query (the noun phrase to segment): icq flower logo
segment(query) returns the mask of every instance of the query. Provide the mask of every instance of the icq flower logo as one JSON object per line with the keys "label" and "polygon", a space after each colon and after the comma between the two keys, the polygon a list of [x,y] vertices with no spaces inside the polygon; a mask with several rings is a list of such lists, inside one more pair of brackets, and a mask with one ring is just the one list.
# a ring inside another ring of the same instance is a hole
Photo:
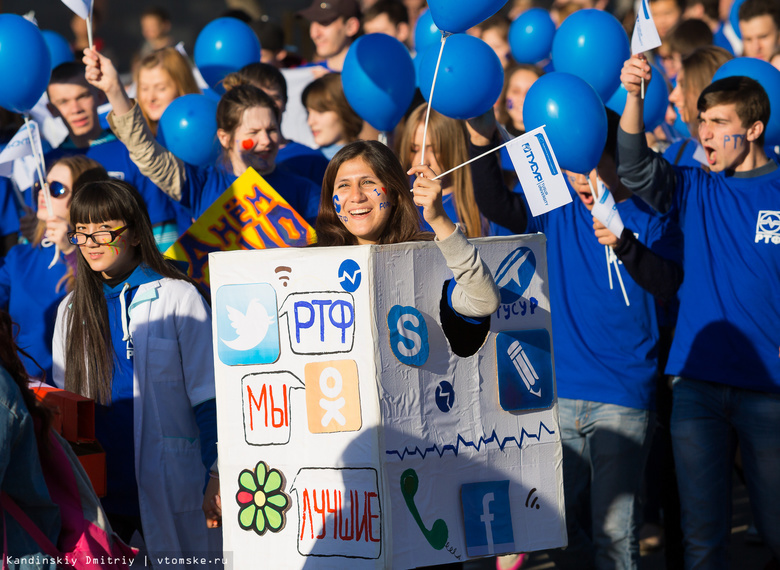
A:
{"label": "icq flower logo", "polygon": [[272,532],[279,532],[285,525],[285,512],[290,506],[289,496],[283,492],[285,479],[283,474],[276,469],[269,469],[265,462],[259,461],[254,470],[245,469],[240,473],[238,478],[239,490],[236,497],[239,507],[238,521],[241,528],[245,530],[253,530],[261,537],[268,529]]}

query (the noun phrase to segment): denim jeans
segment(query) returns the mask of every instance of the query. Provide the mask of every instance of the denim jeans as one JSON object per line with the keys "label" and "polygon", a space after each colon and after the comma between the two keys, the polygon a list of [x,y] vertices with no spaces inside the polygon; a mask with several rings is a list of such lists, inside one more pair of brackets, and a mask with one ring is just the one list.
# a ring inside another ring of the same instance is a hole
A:
{"label": "denim jeans", "polygon": [[736,448],[739,444],[754,521],[764,541],[776,557],[780,557],[780,395],[757,392],[715,383],[679,378],[674,383],[671,430],[682,512],[686,569],[729,569],[728,550],[731,522],[731,479]]}
{"label": "denim jeans", "polygon": [[548,552],[558,567],[582,570],[587,568],[610,569],[637,569],[639,557],[637,519],[637,496],[641,489],[643,472],[650,446],[654,416],[653,412],[616,405],[580,400],[559,399],[559,422],[563,448],[563,471],[567,529],[569,545],[565,550],[556,550]]}

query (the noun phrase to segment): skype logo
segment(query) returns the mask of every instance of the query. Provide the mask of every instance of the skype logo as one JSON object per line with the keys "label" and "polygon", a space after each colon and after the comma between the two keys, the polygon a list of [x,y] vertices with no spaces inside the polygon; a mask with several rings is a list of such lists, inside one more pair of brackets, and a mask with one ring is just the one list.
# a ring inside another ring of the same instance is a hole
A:
{"label": "skype logo", "polygon": [[400,362],[409,366],[421,366],[428,360],[429,351],[428,329],[423,315],[414,307],[395,305],[390,309],[387,319],[390,336],[390,346],[395,356]]}

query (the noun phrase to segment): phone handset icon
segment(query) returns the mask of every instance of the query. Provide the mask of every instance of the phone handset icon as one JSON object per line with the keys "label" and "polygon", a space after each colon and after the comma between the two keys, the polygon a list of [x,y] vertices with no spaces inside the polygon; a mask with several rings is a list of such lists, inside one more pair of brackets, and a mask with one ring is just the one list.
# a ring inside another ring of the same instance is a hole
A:
{"label": "phone handset icon", "polygon": [[408,469],[402,473],[400,482],[402,492],[407,506],[414,519],[428,542],[434,549],[439,550],[443,549],[447,542],[448,536],[448,528],[444,520],[440,519],[435,520],[430,531],[424,524],[417,507],[414,501],[414,497],[419,487],[419,482],[417,474],[413,469]]}

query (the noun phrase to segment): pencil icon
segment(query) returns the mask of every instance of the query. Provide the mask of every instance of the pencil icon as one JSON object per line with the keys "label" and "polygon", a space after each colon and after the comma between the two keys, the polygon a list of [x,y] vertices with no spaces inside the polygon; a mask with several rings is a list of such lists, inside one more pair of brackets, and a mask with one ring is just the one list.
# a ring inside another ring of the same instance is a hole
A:
{"label": "pencil icon", "polygon": [[532,364],[528,358],[520,342],[516,340],[511,344],[507,350],[508,355],[522,379],[529,392],[537,397],[541,397],[541,386],[534,388],[539,378]]}

